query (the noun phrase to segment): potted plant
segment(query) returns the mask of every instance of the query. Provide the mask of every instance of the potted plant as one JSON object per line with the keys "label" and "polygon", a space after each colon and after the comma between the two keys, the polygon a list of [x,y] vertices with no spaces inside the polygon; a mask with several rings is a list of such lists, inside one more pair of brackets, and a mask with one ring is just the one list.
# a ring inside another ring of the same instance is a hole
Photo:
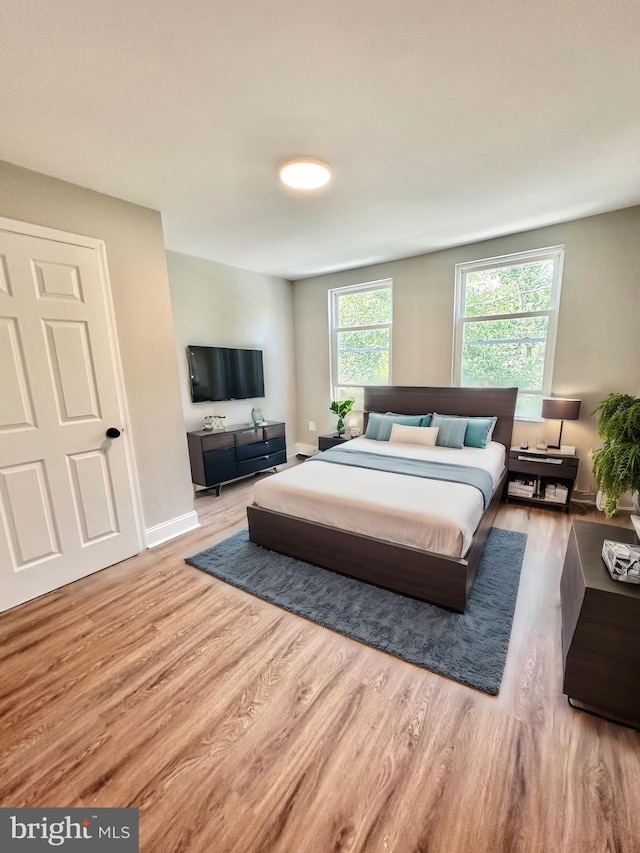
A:
{"label": "potted plant", "polygon": [[348,413],[352,410],[355,401],[351,398],[342,400],[332,401],[330,408],[331,411],[338,416],[337,427],[338,436],[344,432],[344,419]]}
{"label": "potted plant", "polygon": [[611,393],[598,404],[593,414],[598,417],[598,434],[603,440],[603,446],[593,452],[593,474],[598,488],[603,492],[602,507],[607,517],[611,517],[616,513],[619,499],[627,491],[637,493],[640,488],[640,397],[619,393]]}

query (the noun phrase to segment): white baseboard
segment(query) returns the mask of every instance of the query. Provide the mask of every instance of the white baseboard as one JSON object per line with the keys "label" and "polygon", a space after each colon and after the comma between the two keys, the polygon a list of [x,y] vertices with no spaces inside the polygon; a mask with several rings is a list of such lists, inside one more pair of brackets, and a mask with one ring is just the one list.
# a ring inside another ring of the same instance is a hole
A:
{"label": "white baseboard", "polygon": [[300,454],[306,456],[310,456],[315,455],[318,451],[317,446],[300,443],[296,443],[294,446],[295,455]]}
{"label": "white baseboard", "polygon": [[571,497],[572,501],[574,501],[595,506],[595,493],[589,491],[574,489]]}
{"label": "white baseboard", "polygon": [[167,541],[199,527],[200,525],[197,513],[193,511],[146,529],[145,533],[146,544],[148,548],[153,548]]}

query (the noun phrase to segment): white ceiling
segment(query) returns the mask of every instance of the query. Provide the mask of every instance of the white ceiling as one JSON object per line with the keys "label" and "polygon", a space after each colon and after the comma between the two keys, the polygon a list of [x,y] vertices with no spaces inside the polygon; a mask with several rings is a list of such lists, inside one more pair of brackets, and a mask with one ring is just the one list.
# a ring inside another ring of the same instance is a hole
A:
{"label": "white ceiling", "polygon": [[[2,0],[0,11],[0,157],[8,161],[162,211],[167,248],[292,279],[420,253],[640,203],[640,2],[634,0],[254,0]],[[335,181],[317,194],[299,196],[277,183],[277,164],[295,155],[317,156],[333,166]]]}

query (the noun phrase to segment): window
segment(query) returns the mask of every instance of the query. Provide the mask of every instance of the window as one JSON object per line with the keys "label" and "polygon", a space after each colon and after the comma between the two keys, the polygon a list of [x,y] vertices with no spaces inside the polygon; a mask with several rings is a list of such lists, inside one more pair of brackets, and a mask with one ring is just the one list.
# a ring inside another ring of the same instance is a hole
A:
{"label": "window", "polygon": [[549,248],[456,265],[456,285],[453,383],[463,386],[519,387],[516,417],[540,419],[542,398],[550,394],[564,251],[563,246]]}
{"label": "window", "polygon": [[390,383],[390,363],[392,320],[392,281],[388,279],[381,281],[329,290],[330,366],[332,399],[355,398],[355,409],[363,409],[363,385],[384,385]]}

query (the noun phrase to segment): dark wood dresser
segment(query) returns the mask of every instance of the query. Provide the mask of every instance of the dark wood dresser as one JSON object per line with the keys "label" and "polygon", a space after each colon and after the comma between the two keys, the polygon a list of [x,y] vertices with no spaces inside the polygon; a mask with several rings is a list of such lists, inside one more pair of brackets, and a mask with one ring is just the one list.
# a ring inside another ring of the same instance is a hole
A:
{"label": "dark wood dresser", "polygon": [[612,580],[601,555],[603,541],[607,539],[637,545],[638,539],[634,531],[616,526],[575,520],[568,543],[561,582],[562,634],[564,669],[563,691],[569,698],[616,720],[640,726],[640,659],[638,627],[640,623],[640,585]]}
{"label": "dark wood dresser", "polygon": [[192,477],[192,482],[198,485],[215,489],[215,494],[220,495],[220,484],[286,463],[286,447],[285,424],[281,422],[267,422],[258,426],[251,424],[237,424],[222,430],[198,430],[187,434]]}

